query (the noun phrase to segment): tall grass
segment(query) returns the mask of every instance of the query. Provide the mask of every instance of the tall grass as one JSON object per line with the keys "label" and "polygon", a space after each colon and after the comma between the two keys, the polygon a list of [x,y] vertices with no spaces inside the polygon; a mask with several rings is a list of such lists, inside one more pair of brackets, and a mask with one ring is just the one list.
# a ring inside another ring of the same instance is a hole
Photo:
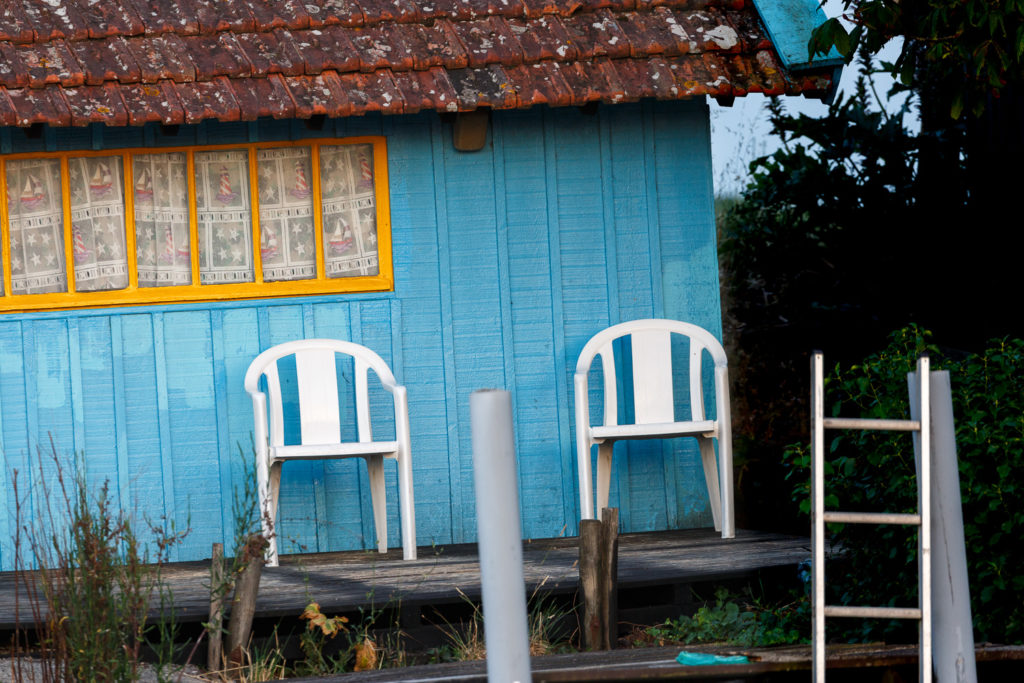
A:
{"label": "tall grass", "polygon": [[[160,622],[151,621],[152,607],[172,604],[159,578],[172,548],[183,540],[189,529],[177,530],[173,523],[147,521],[142,524],[149,538],[144,541],[137,523],[115,501],[105,481],[95,494],[90,493],[84,473],[59,457],[52,443],[49,455],[39,454],[39,475],[33,484],[32,515],[28,514],[30,499],[20,489],[19,471],[12,472],[16,511],[15,566],[19,597],[16,606],[12,669],[17,681],[28,676],[22,665],[27,654],[40,658],[42,681],[137,681],[142,654],[150,639],[172,638],[171,611],[160,612]],[[154,651],[172,656],[174,647],[154,641]]]}

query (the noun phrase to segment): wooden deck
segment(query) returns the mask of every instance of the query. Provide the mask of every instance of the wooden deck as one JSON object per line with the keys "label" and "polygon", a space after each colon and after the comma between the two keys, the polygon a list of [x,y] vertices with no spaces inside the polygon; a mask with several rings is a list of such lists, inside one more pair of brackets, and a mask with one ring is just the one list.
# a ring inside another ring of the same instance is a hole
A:
{"label": "wooden deck", "polygon": [[[351,614],[369,605],[397,611],[405,629],[437,621],[435,611],[445,606],[466,605],[466,599],[480,598],[480,573],[475,544],[419,549],[419,560],[402,561],[400,548],[383,555],[368,551],[282,556],[280,568],[264,568],[257,603],[257,618],[296,617],[311,599],[318,601],[324,614]],[[629,620],[630,610],[668,609],[678,615],[678,607],[688,602],[691,585],[743,580],[763,570],[789,568],[810,557],[807,538],[738,530],[736,539],[723,540],[710,529],[624,535],[620,537],[619,558],[620,619]],[[540,590],[547,594],[572,597],[578,586],[578,541],[575,537],[524,542],[524,574],[528,595]],[[209,562],[175,563],[164,568],[165,581],[172,593],[178,623],[206,621],[208,614]],[[11,572],[0,573],[0,631],[15,627],[15,575]],[[23,595],[20,606],[23,620],[32,620]]]}

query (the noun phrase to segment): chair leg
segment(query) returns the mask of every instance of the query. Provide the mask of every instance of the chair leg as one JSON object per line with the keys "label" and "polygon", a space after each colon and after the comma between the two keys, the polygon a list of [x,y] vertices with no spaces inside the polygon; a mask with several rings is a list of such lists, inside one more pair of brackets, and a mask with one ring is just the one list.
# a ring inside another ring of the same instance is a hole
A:
{"label": "chair leg", "polygon": [[407,453],[398,455],[399,495],[399,504],[400,508],[403,555],[403,560],[413,560],[417,559],[414,498],[413,493],[412,468],[411,459]]}
{"label": "chair leg", "polygon": [[707,437],[698,437],[701,456],[709,496],[715,531],[722,531],[722,517],[719,474],[713,441]]}
{"label": "chair leg", "polygon": [[366,457],[367,468],[371,491],[372,504],[377,540],[378,552],[387,553],[387,524],[385,482],[383,467],[383,455],[372,455]]}
{"label": "chair leg", "polygon": [[262,523],[265,537],[268,539],[267,566],[276,567],[279,561],[278,554],[276,519],[278,507],[282,462],[276,462],[269,467],[266,497],[266,505],[262,512]]}
{"label": "chair leg", "polygon": [[598,448],[597,471],[597,508],[595,511],[595,518],[600,519],[601,513],[604,508],[608,507],[610,491],[610,481],[614,443],[613,441],[606,441],[599,444]]}

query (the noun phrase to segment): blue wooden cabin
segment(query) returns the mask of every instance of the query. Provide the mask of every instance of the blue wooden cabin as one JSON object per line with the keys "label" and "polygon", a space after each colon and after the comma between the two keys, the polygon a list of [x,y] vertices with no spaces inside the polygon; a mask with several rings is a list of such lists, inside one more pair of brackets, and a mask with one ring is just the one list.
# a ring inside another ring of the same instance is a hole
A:
{"label": "blue wooden cabin", "polygon": [[[322,0],[300,3],[117,0],[65,2],[63,14],[36,0],[4,3],[0,34],[0,160],[3,292],[0,309],[0,567],[12,569],[17,526],[42,518],[45,505],[40,479],[55,480],[49,445],[96,490],[106,481],[116,504],[133,513],[192,527],[173,559],[198,560],[234,535],[233,498],[250,476],[244,456],[252,453],[253,411],[241,384],[248,365],[259,352],[282,341],[318,336],[352,340],[380,353],[409,392],[419,545],[475,540],[468,397],[478,387],[503,387],[513,394],[524,536],[575,535],[579,512],[572,430],[572,370],[585,340],[612,323],[643,317],[676,317],[721,334],[707,96],[728,100],[748,93],[824,95],[831,85],[831,68],[806,67],[806,24],[767,15],[741,0],[549,2]],[[280,534],[284,553],[373,548],[373,520],[361,461],[290,463],[283,472]],[[699,459],[692,443],[633,442],[617,459],[612,495],[625,532],[711,525]],[[390,546],[399,546],[395,487],[389,486]]]}

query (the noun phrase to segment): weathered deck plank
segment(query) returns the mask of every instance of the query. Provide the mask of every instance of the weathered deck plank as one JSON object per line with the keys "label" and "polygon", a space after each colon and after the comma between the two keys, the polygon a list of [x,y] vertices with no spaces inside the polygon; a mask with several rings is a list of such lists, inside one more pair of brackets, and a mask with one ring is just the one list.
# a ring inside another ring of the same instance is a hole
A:
{"label": "weathered deck plank", "polygon": [[[325,613],[350,613],[370,603],[408,608],[458,602],[465,596],[474,599],[480,596],[480,575],[475,543],[435,548],[420,548],[420,560],[402,562],[400,548],[383,555],[371,552],[350,552],[281,556],[281,567],[264,569],[256,608],[258,618],[298,615],[310,598],[317,600]],[[649,586],[709,582],[742,578],[762,569],[794,565],[810,556],[806,538],[739,530],[735,539],[723,540],[710,529],[621,535],[619,561],[619,590]],[[524,542],[524,577],[530,594],[541,585],[544,591],[563,594],[575,592],[578,580],[576,538],[562,538]],[[178,622],[198,622],[208,618],[208,561],[177,563],[164,567],[164,581],[172,593]],[[0,573],[0,629],[12,629],[15,618],[15,573]],[[24,594],[20,606],[23,620],[32,620]]]}

